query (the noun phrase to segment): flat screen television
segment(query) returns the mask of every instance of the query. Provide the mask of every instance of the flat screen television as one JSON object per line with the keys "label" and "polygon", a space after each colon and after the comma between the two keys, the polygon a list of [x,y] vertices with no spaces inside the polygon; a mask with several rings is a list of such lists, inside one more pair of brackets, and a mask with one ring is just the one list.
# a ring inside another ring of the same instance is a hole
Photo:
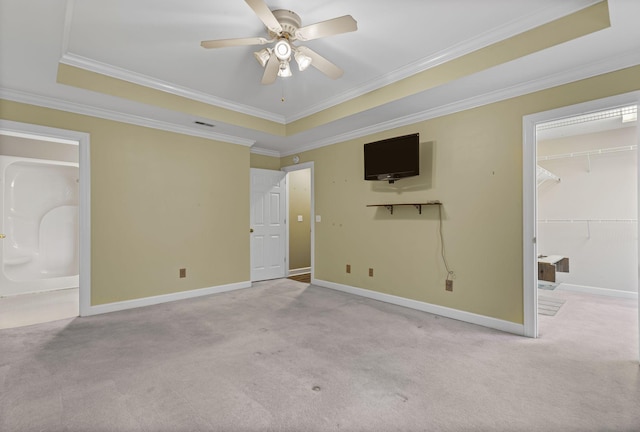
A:
{"label": "flat screen television", "polygon": [[389,181],[390,184],[401,178],[415,176],[419,175],[419,133],[406,135],[369,143],[364,145],[364,180],[370,180]]}

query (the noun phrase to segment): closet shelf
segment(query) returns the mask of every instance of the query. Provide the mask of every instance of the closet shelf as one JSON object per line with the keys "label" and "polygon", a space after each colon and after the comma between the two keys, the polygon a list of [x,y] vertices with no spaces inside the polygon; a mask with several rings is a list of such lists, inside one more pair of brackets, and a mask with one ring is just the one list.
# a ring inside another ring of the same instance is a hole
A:
{"label": "closet shelf", "polygon": [[[591,156],[614,153],[636,150],[638,145],[631,145],[627,146],[622,146],[618,147],[606,148],[584,151],[562,154],[550,155],[537,157],[537,161],[545,161],[577,157],[586,157],[587,163],[588,163],[587,172],[591,172]],[[539,181],[538,186],[542,183]]]}
{"label": "closet shelf", "polygon": [[575,223],[594,222],[598,223],[615,222],[630,223],[639,221],[636,219],[539,219],[538,222],[541,223]]}
{"label": "closet shelf", "polygon": [[387,204],[377,204],[367,205],[367,207],[384,207],[389,210],[392,215],[394,206],[414,206],[418,211],[420,215],[422,212],[422,206],[441,206],[442,204],[439,200],[434,200],[424,203],[409,203]]}
{"label": "closet shelf", "polygon": [[545,181],[550,180],[552,180],[558,183],[561,181],[560,177],[552,173],[548,170],[538,165],[537,166],[536,172],[536,176],[537,186],[540,187]]}
{"label": "closet shelf", "polygon": [[576,152],[571,153],[541,156],[536,159],[539,161],[543,161],[566,158],[581,157],[604,154],[612,153],[635,150],[637,149],[637,145],[631,145],[625,146],[598,149],[593,150]]}
{"label": "closet shelf", "polygon": [[636,219],[539,219],[537,222],[542,224],[547,223],[571,223],[569,224],[578,223],[585,223],[587,230],[587,238],[591,239],[591,223],[636,223],[639,221]]}

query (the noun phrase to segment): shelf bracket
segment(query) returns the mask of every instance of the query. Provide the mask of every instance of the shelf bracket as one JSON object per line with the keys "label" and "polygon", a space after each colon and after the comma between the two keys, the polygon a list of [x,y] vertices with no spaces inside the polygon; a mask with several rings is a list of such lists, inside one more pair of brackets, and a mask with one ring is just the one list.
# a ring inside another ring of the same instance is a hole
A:
{"label": "shelf bracket", "polygon": [[385,205],[385,209],[386,207],[390,212],[391,215],[393,215],[393,205]]}
{"label": "shelf bracket", "polygon": [[422,204],[414,204],[414,206],[417,210],[418,209],[419,214],[422,214]]}

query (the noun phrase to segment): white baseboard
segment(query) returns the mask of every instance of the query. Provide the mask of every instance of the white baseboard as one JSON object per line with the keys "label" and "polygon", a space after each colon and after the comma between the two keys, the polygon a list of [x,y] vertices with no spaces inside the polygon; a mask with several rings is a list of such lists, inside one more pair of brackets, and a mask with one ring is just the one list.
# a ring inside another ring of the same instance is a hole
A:
{"label": "white baseboard", "polygon": [[561,283],[556,288],[556,290],[560,290],[578,292],[589,294],[606,296],[622,298],[634,299],[638,299],[638,293],[636,292],[627,291],[594,287],[580,285]]}
{"label": "white baseboard", "polygon": [[518,335],[524,335],[524,325],[459,310],[427,303],[392,295],[369,290],[316,279],[312,279],[312,284],[376,300],[401,306],[422,311],[449,318],[511,333]]}
{"label": "white baseboard", "polygon": [[252,287],[251,280],[243,282],[185,291],[162,295],[99,305],[89,306],[87,313],[81,316],[89,316],[141,307],[197,297],[225,292]]}
{"label": "white baseboard", "polygon": [[311,273],[311,267],[303,267],[305,268],[290,269],[288,272],[288,276],[292,276],[297,275]]}

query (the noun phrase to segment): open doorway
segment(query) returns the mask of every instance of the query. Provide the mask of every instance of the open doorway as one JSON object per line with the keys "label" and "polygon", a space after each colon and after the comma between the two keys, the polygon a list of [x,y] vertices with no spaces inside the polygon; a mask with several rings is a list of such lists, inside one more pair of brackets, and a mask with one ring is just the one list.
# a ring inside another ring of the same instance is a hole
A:
{"label": "open doorway", "polygon": [[313,162],[283,168],[287,175],[288,192],[287,196],[288,240],[287,251],[288,277],[304,283],[311,283],[313,271],[313,229],[314,225],[313,194]]}
{"label": "open doorway", "polygon": [[637,173],[638,157],[637,105],[639,97],[637,92],[524,117],[523,125],[524,258],[525,336],[538,337],[539,292],[557,289],[632,299],[633,304],[637,306],[638,288],[638,177]]}
{"label": "open doorway", "polygon": [[[538,317],[541,337],[558,333],[587,314],[594,320],[602,320],[616,334],[624,335],[629,319],[633,319],[633,314],[625,318],[638,295],[638,266],[637,105],[629,105],[538,124],[536,128],[537,164]],[[578,307],[582,311],[581,316],[574,315]],[[570,309],[562,311],[565,303],[569,303]]]}
{"label": "open doorway", "polygon": [[[638,274],[637,201],[637,105],[626,106],[539,124],[537,128],[537,204],[538,288],[545,290],[568,290],[610,296],[633,298],[637,296]],[[553,313],[552,309],[546,312],[539,298],[539,313]]]}
{"label": "open doorway", "polygon": [[80,169],[80,160],[88,160],[88,135],[79,133],[7,121],[0,121],[0,172],[1,178],[0,225],[2,229],[0,291],[0,328],[16,327],[75,317],[89,311],[88,256],[83,257],[81,251],[88,252],[87,224],[88,206],[88,184],[84,185],[82,179],[88,177],[87,168]]}

